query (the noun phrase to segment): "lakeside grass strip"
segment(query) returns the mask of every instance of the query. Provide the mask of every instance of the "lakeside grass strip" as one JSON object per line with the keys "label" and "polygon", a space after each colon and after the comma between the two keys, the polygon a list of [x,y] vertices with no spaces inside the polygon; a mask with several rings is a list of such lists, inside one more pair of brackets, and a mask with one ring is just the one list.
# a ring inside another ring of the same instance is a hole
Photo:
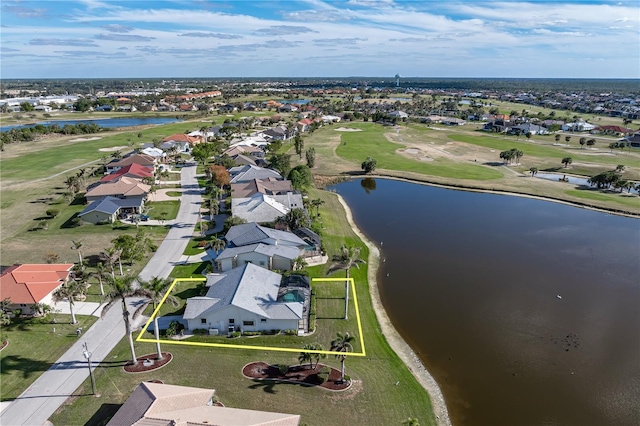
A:
{"label": "lakeside grass strip", "polygon": [[337,155],[358,164],[358,170],[361,162],[370,156],[376,159],[378,169],[385,169],[412,172],[427,175],[475,180],[489,180],[502,178],[503,174],[499,171],[485,166],[471,164],[461,164],[445,159],[439,158],[429,162],[425,162],[409,159],[400,155],[395,151],[406,147],[406,145],[391,143],[384,137],[384,132],[393,131],[392,128],[370,123],[349,123],[349,127],[360,129],[360,132],[345,132],[341,134],[341,141],[336,150]]}
{"label": "lakeside grass strip", "polygon": [[[600,163],[615,165],[624,163],[627,166],[640,167],[640,160],[635,159],[628,156],[622,158],[618,155],[614,156],[608,155],[610,152],[601,152],[600,155],[586,155],[580,152],[578,138],[573,135],[574,145],[560,147],[545,145],[540,145],[538,141],[515,140],[483,135],[479,136],[454,134],[456,135],[448,135],[450,139],[456,141],[484,147],[501,151],[517,148],[523,151],[526,157],[555,158],[561,159],[565,157],[570,157],[575,161],[579,161],[597,164]],[[553,143],[550,139],[544,143]],[[617,152],[622,153],[618,149]]]}
{"label": "lakeside grass strip", "polygon": [[640,208],[640,199],[636,196],[626,196],[619,193],[603,193],[596,189],[591,189],[581,190],[569,190],[565,191],[565,194],[576,197],[589,200],[606,201],[604,202],[613,203],[636,209]]}

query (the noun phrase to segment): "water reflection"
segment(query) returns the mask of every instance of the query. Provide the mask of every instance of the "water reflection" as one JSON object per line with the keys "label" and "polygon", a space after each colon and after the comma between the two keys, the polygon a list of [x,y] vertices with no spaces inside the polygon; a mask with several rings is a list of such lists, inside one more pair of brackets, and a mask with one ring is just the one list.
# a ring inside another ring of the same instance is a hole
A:
{"label": "water reflection", "polygon": [[366,193],[368,194],[376,189],[376,180],[373,178],[362,178],[360,182]]}

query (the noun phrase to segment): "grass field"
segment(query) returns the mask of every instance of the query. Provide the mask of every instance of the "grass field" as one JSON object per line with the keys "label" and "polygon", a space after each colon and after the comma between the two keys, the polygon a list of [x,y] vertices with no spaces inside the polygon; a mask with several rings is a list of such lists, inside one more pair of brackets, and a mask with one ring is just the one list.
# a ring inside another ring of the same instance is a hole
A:
{"label": "grass field", "polygon": [[180,200],[170,200],[168,201],[162,201],[148,202],[146,205],[147,214],[151,219],[158,220],[171,220],[176,218],[180,207]]}
{"label": "grass field", "polygon": [[[81,326],[85,331],[96,321],[97,317],[77,315],[78,324],[70,324],[72,316],[60,314],[50,314],[44,318],[22,319],[14,319],[10,325],[2,327],[1,336],[9,341],[9,345],[0,352],[1,371],[0,375],[2,386],[0,400],[5,401],[15,399],[26,389],[77,341],[76,329]],[[55,317],[57,323],[52,323]]]}
{"label": "grass field", "polygon": [[396,153],[397,149],[407,147],[389,142],[381,131],[382,126],[371,123],[350,123],[348,127],[360,129],[360,132],[345,132],[341,134],[341,141],[336,151],[338,155],[359,165],[363,161],[369,156],[375,157],[378,169],[399,170],[442,177],[454,177],[458,179],[483,180],[499,179],[503,174],[490,168],[472,164],[460,164],[444,159],[438,159],[428,162],[422,162],[405,158]]}

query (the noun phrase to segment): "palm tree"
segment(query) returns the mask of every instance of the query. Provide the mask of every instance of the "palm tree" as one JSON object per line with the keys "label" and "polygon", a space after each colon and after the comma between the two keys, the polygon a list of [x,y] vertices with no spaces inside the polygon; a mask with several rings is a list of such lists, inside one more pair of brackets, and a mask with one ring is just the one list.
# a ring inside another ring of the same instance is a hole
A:
{"label": "palm tree", "polygon": [[90,275],[98,278],[100,286],[101,295],[103,295],[104,297],[105,292],[104,294],[103,278],[107,276],[107,271],[102,262],[98,262],[95,268],[96,270]]}
{"label": "palm tree", "polygon": [[65,299],[67,299],[69,303],[70,308],[70,312],[72,319],[72,324],[76,324],[78,322],[75,315],[73,308],[75,304],[75,298],[80,295],[84,294],[86,290],[86,286],[85,282],[72,280],[66,283],[56,290],[53,294],[53,299],[56,303]]}
{"label": "palm tree", "polygon": [[[299,354],[298,358],[299,364],[303,364],[307,362],[309,363],[309,369],[312,369],[312,360],[313,362],[312,354],[309,352],[304,351]],[[302,348],[305,350],[310,350],[312,345],[311,344],[307,344]]]}
{"label": "palm tree", "polygon": [[[309,369],[317,368],[318,363],[321,358],[326,358],[326,354],[319,353],[315,352],[305,352],[308,351],[321,351],[325,349],[320,344],[316,343],[313,343],[304,345],[303,350],[298,357],[298,361],[302,364],[309,361]],[[313,363],[314,359],[317,365],[313,366]]]}
{"label": "palm tree", "polygon": [[293,265],[293,269],[294,271],[301,270],[306,267],[308,266],[308,264],[305,259],[301,256],[298,256],[294,261]]}
{"label": "palm tree", "polygon": [[122,269],[120,259],[121,254],[122,250],[115,249],[115,247],[109,247],[104,251],[99,254],[100,258],[104,260],[109,266],[112,278],[115,277],[115,266],[116,262],[120,262],[120,271],[122,276]]}
{"label": "palm tree", "polygon": [[121,302],[123,318],[132,356],[132,361],[135,366],[138,361],[136,356],[133,342],[130,318],[130,314],[127,308],[126,298],[140,296],[149,296],[145,290],[134,289],[133,284],[135,277],[131,275],[122,275],[124,276],[113,277],[110,279],[111,283],[111,292],[107,296],[108,302],[103,309],[102,316],[116,303]]}
{"label": "palm tree", "polygon": [[209,243],[210,247],[215,251],[216,255],[217,255],[219,251],[223,250],[225,248],[225,244],[224,240],[214,237]]}
{"label": "palm tree", "polygon": [[[338,332],[336,338],[331,343],[331,351],[338,352],[352,352],[353,350],[352,342],[355,342],[355,337],[350,335],[348,332],[342,333]],[[345,368],[344,363],[347,355],[339,355],[335,354],[336,358],[341,358],[341,381],[344,381],[345,372]]]}
{"label": "palm tree", "polygon": [[343,245],[339,254],[333,256],[332,261],[334,262],[330,267],[327,274],[331,274],[339,270],[345,270],[347,279],[345,283],[345,313],[344,320],[348,319],[348,307],[349,287],[350,269],[353,267],[359,268],[359,264],[367,262],[359,258],[361,247],[348,247]]}
{"label": "palm tree", "polygon": [[[168,291],[172,283],[172,279],[165,279],[158,277],[153,277],[148,281],[144,281],[140,282],[140,287],[148,293],[151,302],[153,306],[153,311],[155,312],[157,305]],[[163,357],[160,346],[159,335],[158,314],[154,318],[154,332],[156,341],[158,360],[161,360]],[[176,297],[172,295],[167,295],[165,302],[174,307],[178,307],[180,303]]]}
{"label": "palm tree", "polygon": [[72,249],[77,250],[79,258],[79,264],[82,265],[83,261],[82,254],[80,250],[80,249],[83,245],[82,241],[79,240],[77,241],[72,240]]}
{"label": "palm tree", "polygon": [[319,215],[319,207],[324,204],[325,204],[325,201],[321,199],[315,199],[311,200],[311,205],[316,208],[316,217],[320,216]]}

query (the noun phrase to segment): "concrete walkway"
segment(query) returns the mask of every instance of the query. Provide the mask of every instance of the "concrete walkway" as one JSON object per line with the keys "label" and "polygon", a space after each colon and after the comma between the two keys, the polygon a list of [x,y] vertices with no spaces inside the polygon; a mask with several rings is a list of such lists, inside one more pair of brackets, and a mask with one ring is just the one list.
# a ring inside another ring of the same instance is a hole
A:
{"label": "concrete walkway", "polygon": [[[64,403],[89,376],[88,365],[83,356],[83,343],[87,342],[94,370],[126,335],[122,317],[122,310],[115,306],[79,338],[77,342],[24,392],[3,410],[0,416],[0,425],[20,425],[39,426],[45,424],[50,416]],[[140,279],[147,280],[155,276],[167,278],[174,264],[178,263],[193,233],[198,216],[201,199],[201,193],[195,175],[196,166],[192,163],[182,168],[182,184],[183,192],[180,210],[174,224],[163,242],[147,265],[139,275]],[[133,313],[144,300],[130,298],[127,302],[129,312]],[[133,325],[140,328],[146,318],[140,316]],[[118,360],[116,366],[124,360]]]}

